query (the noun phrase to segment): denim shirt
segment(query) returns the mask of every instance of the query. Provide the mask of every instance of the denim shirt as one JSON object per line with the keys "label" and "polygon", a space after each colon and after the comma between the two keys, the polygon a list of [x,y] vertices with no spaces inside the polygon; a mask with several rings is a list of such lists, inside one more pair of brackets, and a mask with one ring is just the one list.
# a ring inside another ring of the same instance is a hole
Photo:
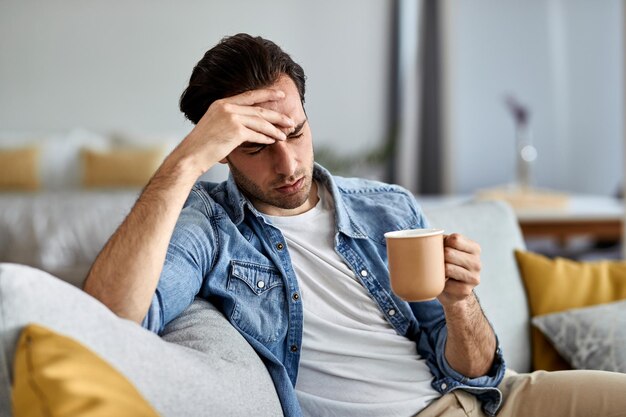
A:
{"label": "denim shirt", "polygon": [[[287,244],[280,230],[270,224],[239,191],[232,177],[220,184],[200,182],[194,186],[182,210],[171,239],[159,283],[143,325],[154,332],[161,332],[166,324],[183,312],[197,295],[210,300],[251,345],[264,362],[274,382],[285,416],[302,416],[294,389],[298,375],[303,322],[303,309],[297,280],[287,248]],[[335,249],[370,294],[396,332],[416,342],[418,352],[425,360],[433,376],[432,385],[441,395],[460,388],[479,396],[487,414],[495,414],[501,403],[501,393],[496,387],[503,378],[505,367],[499,343],[493,365],[485,377],[469,378],[453,370],[444,357],[447,330],[442,306],[437,300],[409,303],[399,299],[390,289],[384,232],[397,230],[428,227],[427,221],[410,193],[400,187],[367,180],[335,177],[316,163],[314,170],[314,179],[329,190],[334,200],[336,226]]]}

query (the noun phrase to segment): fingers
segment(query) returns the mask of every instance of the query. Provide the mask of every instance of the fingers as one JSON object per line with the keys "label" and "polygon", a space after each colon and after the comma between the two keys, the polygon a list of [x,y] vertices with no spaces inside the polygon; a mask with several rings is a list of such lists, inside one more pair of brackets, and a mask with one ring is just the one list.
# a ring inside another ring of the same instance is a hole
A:
{"label": "fingers", "polygon": [[453,233],[444,237],[444,246],[449,247],[468,253],[476,254],[480,254],[481,250],[479,245],[475,242],[462,235],[457,233]]}
{"label": "fingers", "polygon": [[233,104],[229,108],[231,112],[243,115],[258,117],[274,125],[286,127],[291,127],[295,126],[294,120],[282,113],[262,107],[256,106],[244,106]]}
{"label": "fingers", "polygon": [[466,285],[470,285],[472,287],[479,285],[480,281],[480,275],[474,272],[454,264],[446,263],[445,267],[445,271],[446,277],[450,278],[448,282],[454,281],[461,282]]}
{"label": "fingers", "polygon": [[[281,129],[295,126],[295,122],[291,118],[284,114],[255,104],[267,103],[275,99],[279,99],[284,96],[284,92],[277,90],[264,89],[250,91],[231,97],[216,101],[215,108],[218,112],[225,116],[232,122],[253,131],[265,135],[272,140],[286,140],[286,135]],[[265,138],[261,138],[257,135],[248,135],[246,131],[246,140],[252,142],[269,143]]]}
{"label": "fingers", "polygon": [[459,234],[453,234],[445,237],[444,242],[444,249],[445,271],[446,277],[451,279],[447,282],[446,287],[459,286],[465,287],[465,292],[469,291],[480,283],[480,275],[481,267],[480,254],[481,250],[479,245],[475,242]]}
{"label": "fingers", "polygon": [[481,270],[481,266],[480,257],[478,253],[470,253],[448,246],[444,247],[444,257],[445,263],[448,263],[459,266],[466,269],[470,271],[478,272]]}
{"label": "fingers", "polygon": [[295,122],[287,116],[281,113],[257,105],[261,104],[281,100],[285,98],[285,94],[282,90],[270,89],[251,90],[223,100],[226,102],[232,104],[238,107],[232,111],[242,114],[261,117],[271,123],[286,127],[291,127],[295,126]]}
{"label": "fingers", "polygon": [[247,142],[265,145],[270,145],[278,141],[286,141],[286,134],[283,130],[288,131],[297,124],[289,116],[272,109],[281,108],[272,103],[285,98],[285,92],[274,89],[260,89],[248,91],[234,96],[214,101],[194,128],[187,143],[189,152],[195,152],[194,147],[206,147],[210,148],[207,164],[222,160],[241,145]]}
{"label": "fingers", "polygon": [[247,91],[243,93],[230,97],[227,100],[232,103],[243,106],[251,106],[265,102],[272,101],[276,101],[285,98],[285,94],[283,91],[274,89],[269,89],[259,89]]}
{"label": "fingers", "polygon": [[[245,128],[253,133],[257,133],[266,136],[272,143],[276,140],[282,141],[286,140],[286,134],[273,124],[261,118],[255,116],[237,115],[236,117],[238,122]],[[257,135],[250,135],[250,132],[246,132],[245,136],[245,140],[252,142],[258,142],[258,140],[250,140]],[[263,139],[262,143],[267,143],[267,141]]]}
{"label": "fingers", "polygon": [[[284,126],[289,127],[294,126],[293,120],[284,114],[268,109],[260,107],[243,106],[231,103],[225,100],[218,100],[209,109],[207,116],[210,111],[213,116],[210,120],[214,125],[224,124],[230,127],[237,137],[241,137],[241,142],[248,140],[248,129],[266,135],[269,139],[282,141],[286,140],[286,135],[279,127]],[[264,139],[261,143],[268,143]],[[255,143],[259,140],[253,140]]]}

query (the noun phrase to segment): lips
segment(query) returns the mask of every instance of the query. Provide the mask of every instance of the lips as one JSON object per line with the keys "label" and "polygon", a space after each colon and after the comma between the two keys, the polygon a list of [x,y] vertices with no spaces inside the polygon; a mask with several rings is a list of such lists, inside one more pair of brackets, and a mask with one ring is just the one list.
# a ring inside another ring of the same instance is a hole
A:
{"label": "lips", "polygon": [[278,191],[284,194],[291,194],[300,191],[304,184],[304,177],[303,177],[298,180],[292,183],[276,188]]}

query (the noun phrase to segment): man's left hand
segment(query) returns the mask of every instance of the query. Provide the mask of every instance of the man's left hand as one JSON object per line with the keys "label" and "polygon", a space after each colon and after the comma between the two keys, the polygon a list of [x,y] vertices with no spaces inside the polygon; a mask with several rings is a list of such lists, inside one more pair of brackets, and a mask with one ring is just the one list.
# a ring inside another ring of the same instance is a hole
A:
{"label": "man's left hand", "polygon": [[480,258],[481,248],[477,243],[460,234],[455,233],[453,234],[444,236],[444,254],[446,282],[443,292],[438,297],[439,301],[444,305],[450,305],[468,299],[472,294],[473,288],[477,286],[480,282],[481,261]]}

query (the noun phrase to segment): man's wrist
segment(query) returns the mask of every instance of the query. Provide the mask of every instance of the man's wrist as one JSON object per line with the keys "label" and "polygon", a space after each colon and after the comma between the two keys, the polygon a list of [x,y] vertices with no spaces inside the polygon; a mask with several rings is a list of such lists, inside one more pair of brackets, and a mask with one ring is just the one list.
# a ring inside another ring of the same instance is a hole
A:
{"label": "man's wrist", "polygon": [[165,160],[155,174],[155,177],[165,177],[180,186],[184,184],[190,187],[197,181],[199,177],[205,173],[210,167],[204,167],[197,155],[192,153],[188,154],[183,154],[176,148]]}
{"label": "man's wrist", "polygon": [[462,298],[446,296],[447,295],[443,294],[438,298],[443,307],[446,314],[450,313],[463,314],[470,311],[474,310],[478,305],[478,301],[473,291],[470,294]]}

